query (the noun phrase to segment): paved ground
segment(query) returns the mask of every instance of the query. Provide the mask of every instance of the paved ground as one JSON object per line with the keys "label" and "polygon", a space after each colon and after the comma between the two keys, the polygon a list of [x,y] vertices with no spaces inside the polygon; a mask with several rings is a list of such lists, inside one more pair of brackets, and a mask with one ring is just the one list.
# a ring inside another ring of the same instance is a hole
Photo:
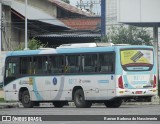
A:
{"label": "paved ground", "polygon": [[48,107],[48,105],[42,107],[28,108],[19,107],[21,108],[4,108],[0,110],[0,115],[36,115],[160,115],[160,105],[123,105],[119,108],[107,108],[104,106],[103,105],[99,106],[94,106],[90,108],[77,108],[73,106],[71,108],[71,106],[60,108]]}
{"label": "paved ground", "polygon": [[[22,107],[18,108],[4,108],[0,110],[0,115],[8,115],[6,116],[12,115],[16,115],[23,116],[21,115],[27,116],[32,115],[37,116],[50,115],[54,118],[55,116],[53,115],[61,115],[62,121],[43,122],[39,122],[36,124],[41,124],[41,123],[45,124],[46,123],[50,123],[55,124],[53,123],[60,124],[70,124],[74,123],[79,124],[83,123],[86,124],[92,124],[90,123],[97,124],[105,124],[110,121],[79,121],[63,121],[63,118],[67,115],[78,115],[78,117],[82,115],[91,115],[97,115],[95,116],[102,115],[108,117],[108,115],[122,116],[123,115],[129,115],[132,117],[144,115],[147,115],[147,117],[150,115],[157,117],[157,114],[159,118],[160,116],[160,105],[123,105],[119,108],[106,108],[105,106],[101,105],[102,106],[97,106],[97,105],[90,108],[75,108],[74,106],[70,107],[72,106],[61,108],[48,107],[50,106],[49,104],[47,105],[45,104],[40,107],[31,108],[27,108],[27,109]],[[128,124],[128,123],[132,124],[136,123],[141,124],[159,124],[160,122],[156,121],[115,121],[111,121],[111,123],[124,124]],[[13,124],[20,124],[20,122],[13,122],[12,123]],[[1,123],[7,124],[11,123],[11,122],[3,122]],[[29,124],[32,124],[37,122],[29,122]],[[51,117],[47,116],[45,116],[49,118]],[[94,120],[94,116],[93,116],[93,120]]]}
{"label": "paved ground", "polygon": [[[7,116],[13,115],[24,116],[34,115],[36,116],[51,115],[51,117],[47,117],[53,119],[54,115],[64,115],[62,116],[58,116],[58,118],[62,118],[62,121],[58,121],[32,122],[24,122],[22,123],[31,124],[44,124],[49,123],[54,124],[70,124],[74,123],[79,124],[83,123],[84,124],[104,124],[108,123],[119,124],[129,124],[127,123],[134,124],[159,124],[160,122],[160,121],[63,121],[63,117],[64,119],[65,115],[78,115],[78,117],[82,115],[106,115],[108,118],[108,115],[119,116],[126,115],[130,115],[130,117],[145,115],[149,116],[150,115],[154,116],[154,115],[159,118],[160,118],[160,104],[159,99],[155,98],[153,98],[152,102],[135,102],[125,103],[119,108],[107,108],[102,104],[96,104],[90,108],[76,108],[74,105],[74,103],[70,103],[70,106],[62,108],[54,108],[54,106],[52,104],[48,103],[42,103],[40,107],[30,108],[23,108],[21,104],[19,103],[0,103],[0,120],[2,120],[2,116],[8,115]],[[23,122],[16,122],[18,121],[12,122],[14,121],[10,122],[6,121],[8,122],[0,122],[0,124],[20,124]],[[94,119],[95,116],[93,116]],[[71,117],[72,120],[72,116]]]}

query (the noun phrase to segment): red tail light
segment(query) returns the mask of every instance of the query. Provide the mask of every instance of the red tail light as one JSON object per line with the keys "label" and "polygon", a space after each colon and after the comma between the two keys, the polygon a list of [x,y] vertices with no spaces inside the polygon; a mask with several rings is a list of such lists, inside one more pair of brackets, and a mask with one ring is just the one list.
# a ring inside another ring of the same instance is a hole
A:
{"label": "red tail light", "polygon": [[119,88],[124,89],[122,76],[120,76],[118,80],[118,84]]}
{"label": "red tail light", "polygon": [[156,76],[154,74],[154,77],[153,88],[157,87],[156,86]]}

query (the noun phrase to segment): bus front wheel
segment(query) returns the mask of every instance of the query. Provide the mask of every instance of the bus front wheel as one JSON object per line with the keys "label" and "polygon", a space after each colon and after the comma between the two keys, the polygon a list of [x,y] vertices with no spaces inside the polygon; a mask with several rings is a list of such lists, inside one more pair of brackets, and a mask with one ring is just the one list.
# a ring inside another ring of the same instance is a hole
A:
{"label": "bus front wheel", "polygon": [[81,89],[79,89],[75,91],[74,96],[74,102],[77,108],[87,108],[91,107],[92,103],[89,101],[85,101],[84,94],[83,90]]}
{"label": "bus front wheel", "polygon": [[32,108],[33,107],[33,103],[30,99],[29,91],[27,90],[25,90],[22,94],[22,101],[21,99],[22,104],[24,107],[25,108]]}

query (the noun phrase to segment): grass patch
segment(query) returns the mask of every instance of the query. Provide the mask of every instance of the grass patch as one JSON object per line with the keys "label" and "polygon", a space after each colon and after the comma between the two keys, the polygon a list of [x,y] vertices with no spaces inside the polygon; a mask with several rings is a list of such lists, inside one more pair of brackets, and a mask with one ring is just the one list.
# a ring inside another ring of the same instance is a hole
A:
{"label": "grass patch", "polygon": [[0,98],[0,102],[5,102],[4,99],[5,98]]}

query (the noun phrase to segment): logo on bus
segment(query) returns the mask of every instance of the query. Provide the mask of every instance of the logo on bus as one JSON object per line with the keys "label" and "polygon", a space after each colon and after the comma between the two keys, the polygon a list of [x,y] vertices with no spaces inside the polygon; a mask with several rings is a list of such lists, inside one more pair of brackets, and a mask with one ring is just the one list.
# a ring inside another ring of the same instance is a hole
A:
{"label": "logo on bus", "polygon": [[57,78],[55,76],[53,79],[53,84],[56,85],[57,83]]}

